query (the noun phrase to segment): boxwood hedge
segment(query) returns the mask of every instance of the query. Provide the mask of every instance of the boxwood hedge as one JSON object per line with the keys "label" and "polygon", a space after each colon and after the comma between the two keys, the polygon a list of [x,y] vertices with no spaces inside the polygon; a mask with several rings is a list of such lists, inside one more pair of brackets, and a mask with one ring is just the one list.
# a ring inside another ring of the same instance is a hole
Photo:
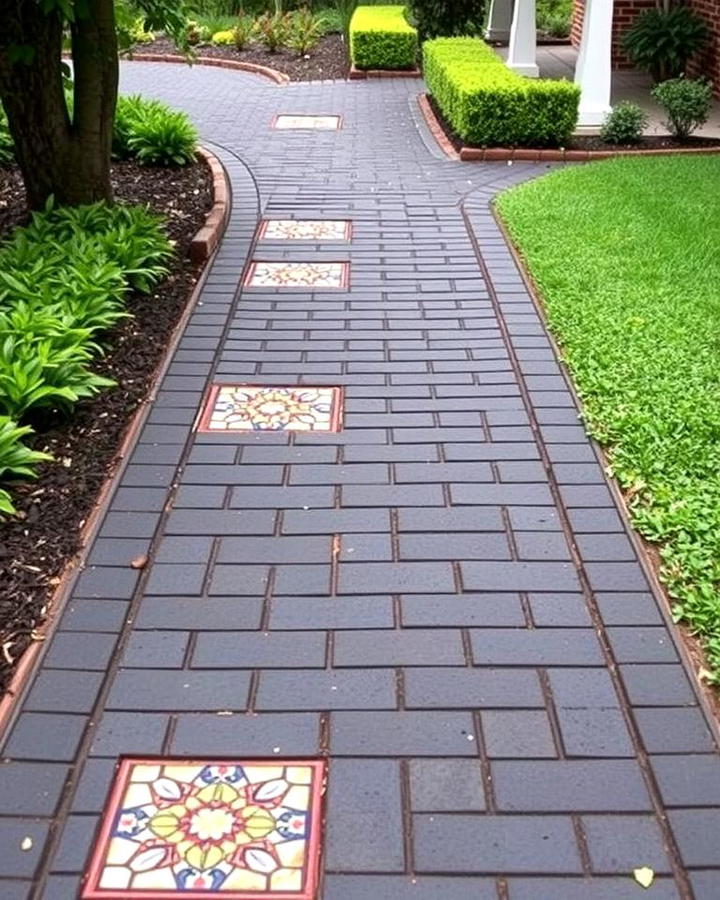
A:
{"label": "boxwood hedge", "polygon": [[415,66],[418,53],[417,31],[406,20],[404,6],[397,5],[387,6],[360,6],[356,8],[350,23],[350,50],[352,62],[358,69],[410,69]]}
{"label": "boxwood hedge", "polygon": [[546,80],[526,78],[512,71],[488,45],[478,38],[439,38],[423,43],[424,76],[430,92],[441,112],[456,133],[466,142],[484,146],[513,145],[542,147],[562,145],[570,137],[577,123],[580,92],[577,86],[565,80]]}

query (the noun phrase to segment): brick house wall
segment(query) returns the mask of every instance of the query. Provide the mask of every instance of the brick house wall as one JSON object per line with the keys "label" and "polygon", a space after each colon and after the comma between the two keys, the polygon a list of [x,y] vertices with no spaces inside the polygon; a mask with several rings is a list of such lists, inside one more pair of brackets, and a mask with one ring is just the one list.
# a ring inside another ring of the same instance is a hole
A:
{"label": "brick house wall", "polygon": [[[686,0],[698,15],[702,16],[711,28],[712,36],[707,51],[691,62],[688,72],[694,77],[704,75],[713,81],[716,96],[720,96],[720,0]],[[613,68],[618,69],[629,68],[630,64],[621,47],[621,36],[643,10],[655,6],[655,0],[615,0],[612,39],[612,52]],[[573,0],[573,16],[571,32],[571,40],[574,46],[580,46],[584,8],[584,0]]]}

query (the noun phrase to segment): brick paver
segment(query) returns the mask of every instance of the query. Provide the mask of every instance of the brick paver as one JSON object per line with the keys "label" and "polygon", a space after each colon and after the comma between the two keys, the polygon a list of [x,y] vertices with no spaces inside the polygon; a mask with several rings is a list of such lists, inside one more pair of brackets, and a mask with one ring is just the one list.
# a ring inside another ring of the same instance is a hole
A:
{"label": "brick paver", "polygon": [[[496,191],[547,169],[530,164],[464,165],[441,158],[416,121],[417,81],[297,84],[280,88],[236,72],[132,63],[123,70],[124,90],[155,94],[189,111],[228,169],[235,205],[227,233],[82,574],[4,745],[0,783],[0,896],[60,900],[75,896],[118,755],[322,756],[330,759],[321,894],[327,900],[632,898],[641,892],[629,873],[646,864],[657,872],[649,897],[712,899],[720,892],[720,762],[714,737],[638,560],[549,340],[488,207]],[[210,380],[280,386],[301,383],[345,388],[345,419],[339,433],[193,433],[192,426]],[[260,215],[266,218],[350,219],[351,242],[262,241],[260,260],[349,262],[351,284],[342,290],[239,287]],[[338,132],[271,130],[277,113],[343,115]],[[128,566],[141,553],[151,560],[142,573]]]}

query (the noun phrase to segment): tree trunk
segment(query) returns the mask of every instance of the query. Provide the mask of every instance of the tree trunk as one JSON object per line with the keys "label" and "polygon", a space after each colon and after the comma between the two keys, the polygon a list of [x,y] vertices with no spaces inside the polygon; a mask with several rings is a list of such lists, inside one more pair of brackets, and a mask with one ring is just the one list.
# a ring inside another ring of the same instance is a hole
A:
{"label": "tree trunk", "polygon": [[71,30],[74,75],[73,120],[69,116],[63,90],[62,47],[63,21],[58,12],[43,13],[37,0],[0,0],[0,92],[15,145],[15,153],[26,189],[30,208],[42,208],[51,195],[59,205],[74,205],[112,199],[109,170],[112,132],[118,77],[117,44],[114,22],[113,0],[89,0],[86,16],[73,24]]}

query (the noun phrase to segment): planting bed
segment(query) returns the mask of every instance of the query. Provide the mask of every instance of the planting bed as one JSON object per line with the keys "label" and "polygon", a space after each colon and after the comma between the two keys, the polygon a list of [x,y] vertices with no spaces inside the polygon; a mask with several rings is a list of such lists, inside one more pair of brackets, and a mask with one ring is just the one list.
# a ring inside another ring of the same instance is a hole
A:
{"label": "planting bed", "polygon": [[[308,54],[308,58],[299,56],[295,51],[280,49],[275,52],[269,52],[260,45],[252,44],[241,52],[230,46],[217,46],[210,44],[204,44],[194,49],[198,56],[246,62],[271,68],[286,75],[293,81],[308,81],[346,78],[348,73],[348,57],[346,45],[340,34],[328,34],[322,38],[316,47]],[[140,57],[144,54],[178,55],[178,50],[171,41],[165,38],[158,38],[152,42],[137,47],[135,51]]]}
{"label": "planting bed", "polygon": [[[89,402],[79,404],[68,419],[47,424],[26,443],[52,454],[56,461],[40,467],[39,478],[12,490],[19,517],[0,523],[0,692],[4,689],[21,654],[44,618],[45,606],[67,562],[79,550],[82,526],[93,508],[104,481],[112,469],[120,443],[133,413],[148,393],[155,372],[198,277],[200,268],[189,261],[187,254],[192,237],[203,224],[212,203],[212,177],[204,161],[180,169],[155,169],[124,161],[113,166],[113,180],[116,198],[130,202],[149,204],[152,209],[166,217],[168,234],[176,243],[176,253],[170,274],[151,295],[132,294],[127,304],[134,317],[115,327],[107,343],[107,356],[94,361],[93,370],[118,382],[117,386]],[[26,220],[22,185],[16,169],[0,169],[0,237]]]}

